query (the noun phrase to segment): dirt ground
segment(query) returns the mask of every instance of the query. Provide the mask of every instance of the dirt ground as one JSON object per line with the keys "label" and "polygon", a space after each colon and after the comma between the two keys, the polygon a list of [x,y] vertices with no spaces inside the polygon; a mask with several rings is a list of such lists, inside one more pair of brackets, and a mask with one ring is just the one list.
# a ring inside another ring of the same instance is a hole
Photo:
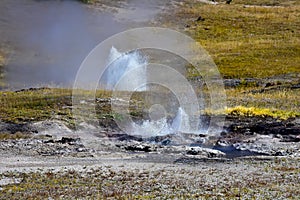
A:
{"label": "dirt ground", "polygon": [[[94,199],[254,199],[299,199],[300,195],[299,187],[300,179],[300,158],[295,156],[248,156],[231,159],[215,154],[216,157],[208,157],[202,154],[196,155],[187,154],[186,147],[178,147],[165,153],[159,152],[125,151],[108,151],[82,150],[76,153],[69,153],[53,155],[37,155],[33,156],[21,154],[15,154],[10,151],[1,150],[0,169],[0,188],[1,192],[0,199],[16,199],[21,197],[28,199],[71,199],[75,198]],[[59,144],[57,148],[67,145],[73,146],[69,144]]]}

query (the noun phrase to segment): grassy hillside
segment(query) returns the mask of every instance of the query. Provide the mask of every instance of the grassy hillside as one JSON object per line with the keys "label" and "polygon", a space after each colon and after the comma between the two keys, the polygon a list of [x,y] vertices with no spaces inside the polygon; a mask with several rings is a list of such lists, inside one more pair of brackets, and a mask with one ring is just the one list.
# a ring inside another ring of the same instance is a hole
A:
{"label": "grassy hillside", "polygon": [[[233,1],[231,5],[223,4],[213,5],[205,4],[195,1],[188,1],[180,7],[175,17],[171,14],[166,23],[176,26],[190,35],[202,45],[212,56],[220,71],[224,78],[250,78],[248,77],[262,78],[280,74],[295,73],[300,73],[300,1],[273,1],[258,0],[254,1]],[[272,7],[266,5],[277,5]]]}
{"label": "grassy hillside", "polygon": [[[272,1],[266,0],[256,0],[252,1],[233,0],[230,5],[225,4],[225,1],[219,1],[218,5],[205,4],[195,0],[190,0],[178,6],[177,12],[173,13],[167,13],[165,16],[165,26],[176,28],[180,31],[187,33],[202,45],[212,57],[217,65],[222,76],[226,79],[238,79],[242,83],[237,87],[231,87],[226,90],[228,101],[229,110],[241,110],[240,105],[244,108],[253,108],[263,110],[266,112],[265,108],[271,110],[284,110],[287,112],[294,111],[299,113],[300,102],[299,98],[300,92],[299,86],[300,82],[300,1],[276,0]],[[241,109],[246,112],[247,109]]]}

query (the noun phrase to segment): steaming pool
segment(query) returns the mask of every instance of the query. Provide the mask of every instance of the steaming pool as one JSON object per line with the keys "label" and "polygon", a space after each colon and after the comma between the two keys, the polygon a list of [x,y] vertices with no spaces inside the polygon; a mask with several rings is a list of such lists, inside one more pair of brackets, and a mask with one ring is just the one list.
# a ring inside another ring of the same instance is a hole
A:
{"label": "steaming pool", "polygon": [[73,83],[77,71],[81,63],[91,50],[99,43],[108,37],[112,35],[130,28],[147,25],[168,3],[157,0],[130,0],[115,3],[106,1],[102,4],[95,7],[91,7],[76,0],[58,0],[48,1],[28,0],[20,1],[2,0],[0,3],[0,48],[5,50],[7,55],[5,69],[4,67],[5,75],[4,81],[7,89],[13,89],[45,86],[62,87],[71,87]]}

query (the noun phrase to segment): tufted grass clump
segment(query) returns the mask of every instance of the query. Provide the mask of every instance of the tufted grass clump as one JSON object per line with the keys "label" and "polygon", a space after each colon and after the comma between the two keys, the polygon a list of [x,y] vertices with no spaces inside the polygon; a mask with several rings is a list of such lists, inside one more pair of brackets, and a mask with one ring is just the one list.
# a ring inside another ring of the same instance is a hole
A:
{"label": "tufted grass clump", "polygon": [[259,109],[281,110],[282,115],[289,115],[292,113],[300,113],[300,102],[299,97],[300,93],[300,89],[284,89],[272,90],[261,92],[252,92],[258,90],[261,88],[253,87],[248,87],[250,88],[245,87],[245,88],[234,89],[230,89],[226,90],[228,107],[233,108],[239,106],[250,108],[251,107]]}

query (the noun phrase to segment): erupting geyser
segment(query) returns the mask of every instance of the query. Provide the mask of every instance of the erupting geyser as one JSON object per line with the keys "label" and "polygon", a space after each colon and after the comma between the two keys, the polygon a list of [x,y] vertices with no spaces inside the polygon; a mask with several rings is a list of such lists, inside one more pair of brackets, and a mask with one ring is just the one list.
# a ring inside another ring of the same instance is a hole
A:
{"label": "erupting geyser", "polygon": [[[104,77],[102,81],[100,81],[100,85],[103,85],[104,89],[109,90],[114,90],[116,85],[121,78],[123,76],[127,73],[130,73],[130,71],[136,68],[141,68],[140,73],[133,79],[127,80],[130,81],[132,84],[137,85],[142,85],[139,83],[143,83],[147,78],[146,71],[147,61],[146,57],[142,56],[138,51],[135,51],[127,53],[122,53],[118,51],[115,47],[112,47],[110,53],[108,61],[109,64],[103,76]],[[127,86],[130,84],[121,84],[123,85],[118,87],[118,90],[126,91],[130,91],[133,89]],[[134,88],[135,91],[142,91],[146,90],[145,86],[140,88]]]}
{"label": "erupting geyser", "polygon": [[141,135],[150,137],[155,136],[163,136],[173,134],[182,133],[180,132],[187,133],[195,133],[199,132],[192,132],[190,129],[190,123],[188,115],[185,112],[180,106],[177,113],[175,117],[171,123],[168,123],[168,121],[166,117],[161,118],[157,120],[147,120],[143,121],[142,125],[137,128],[140,128],[135,130],[139,130],[134,134],[138,135],[143,134]]}
{"label": "erupting geyser", "polygon": [[[73,103],[74,107],[73,112],[79,119],[85,111],[91,113],[86,117],[80,118],[86,121],[99,121],[99,111],[96,104],[89,105],[80,103],[82,99],[95,99],[97,88],[108,90],[111,95],[110,101],[110,109],[102,103],[105,112],[110,111],[109,115],[114,117],[113,125],[109,127],[124,134],[140,137],[147,140],[157,136],[167,136],[162,138],[172,138],[176,144],[200,141],[199,134],[216,136],[220,133],[223,122],[223,117],[215,116],[203,117],[202,112],[206,109],[206,105],[209,105],[208,109],[221,111],[225,102],[222,82],[216,66],[208,54],[192,39],[187,36],[175,31],[163,28],[144,27],[133,29],[119,33],[107,39],[95,47],[82,64],[77,74],[73,89]],[[79,89],[90,83],[87,89],[93,91],[91,94],[81,94]],[[208,94],[202,94],[203,87],[207,88]],[[180,57],[184,62],[178,62]]]}
{"label": "erupting geyser", "polygon": [[[146,108],[148,115],[145,119],[140,119],[136,121],[132,120],[130,115],[128,116],[128,120],[125,124],[126,129],[133,135],[138,135],[147,138],[155,136],[161,136],[184,133],[195,134],[201,132],[197,129],[192,128],[191,123],[192,119],[184,108],[190,109],[189,102],[185,102],[185,107],[182,105],[179,99],[179,104],[174,104],[174,99],[167,95],[163,95],[162,89],[157,89],[157,87],[150,84],[154,82],[159,85],[176,85],[175,89],[182,90],[182,89],[179,85],[187,84],[187,82],[178,81],[176,76],[179,76],[185,79],[183,75],[171,68],[167,69],[167,71],[161,70],[153,70],[155,66],[150,65],[146,56],[137,50],[126,53],[122,53],[112,46],[105,71],[100,81],[100,87],[106,90],[113,91],[114,97],[112,100],[112,107],[118,108],[112,111],[124,115],[128,114],[128,101],[130,101],[132,93],[141,92],[144,96],[144,103],[149,104],[150,107]],[[164,110],[166,105],[173,113],[172,116]],[[177,97],[175,94],[175,98],[180,98],[181,94]],[[168,92],[172,89],[166,88]]]}
{"label": "erupting geyser", "polygon": [[[147,85],[143,84],[147,81],[147,75],[151,76],[147,72],[148,61],[146,56],[145,56],[137,50],[132,51],[128,53],[120,53],[115,47],[111,47],[110,54],[107,63],[108,63],[107,67],[100,81],[100,87],[107,90],[113,91],[115,94],[119,92],[128,92],[130,96],[135,92],[144,92],[144,94],[153,96],[153,91],[149,88],[147,91]],[[152,104],[148,111],[148,114],[156,117],[150,117],[150,119],[144,119],[138,124],[133,121],[130,122],[131,134],[136,135],[141,135],[145,137],[161,136],[183,132],[186,133],[191,133],[196,132],[191,129],[189,116],[182,107],[172,107],[172,110],[176,112],[173,120],[168,120],[165,112],[161,113],[166,104],[172,104],[172,99],[167,96],[160,96],[160,91],[156,92],[155,96],[156,102],[151,101],[146,103]],[[120,104],[123,98],[119,97],[111,100],[116,102],[113,103]],[[127,109],[126,105],[124,105],[123,109]],[[169,79],[167,75],[165,79]],[[126,78],[127,75],[130,78]]]}

